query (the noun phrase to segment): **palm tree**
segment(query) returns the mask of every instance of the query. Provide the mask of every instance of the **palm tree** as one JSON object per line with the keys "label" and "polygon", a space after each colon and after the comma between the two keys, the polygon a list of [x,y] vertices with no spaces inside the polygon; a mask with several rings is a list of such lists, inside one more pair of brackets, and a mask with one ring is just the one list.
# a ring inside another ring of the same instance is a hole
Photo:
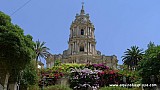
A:
{"label": "palm tree", "polygon": [[139,61],[142,59],[143,53],[144,53],[142,49],[141,48],[140,50],[138,46],[131,46],[131,49],[127,49],[124,53],[124,56],[122,56],[122,60],[124,63],[125,64],[128,66],[128,70],[130,66],[131,69],[135,68],[136,70],[136,66],[137,66]]}
{"label": "palm tree", "polygon": [[44,47],[45,43],[46,42],[40,42],[39,40],[37,41],[36,42],[34,46],[34,49],[36,53],[36,68],[38,65],[38,58],[45,58],[43,59],[47,58],[47,56],[51,53],[48,52],[49,48],[48,49],[45,45]]}

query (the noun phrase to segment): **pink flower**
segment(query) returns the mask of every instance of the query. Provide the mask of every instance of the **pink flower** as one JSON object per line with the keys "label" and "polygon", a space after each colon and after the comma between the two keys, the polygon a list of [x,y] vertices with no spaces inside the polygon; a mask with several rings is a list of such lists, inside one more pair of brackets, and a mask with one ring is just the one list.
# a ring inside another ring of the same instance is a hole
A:
{"label": "pink flower", "polygon": [[114,71],[110,71],[109,74],[114,74]]}
{"label": "pink flower", "polygon": [[105,74],[103,70],[101,73],[103,76]]}

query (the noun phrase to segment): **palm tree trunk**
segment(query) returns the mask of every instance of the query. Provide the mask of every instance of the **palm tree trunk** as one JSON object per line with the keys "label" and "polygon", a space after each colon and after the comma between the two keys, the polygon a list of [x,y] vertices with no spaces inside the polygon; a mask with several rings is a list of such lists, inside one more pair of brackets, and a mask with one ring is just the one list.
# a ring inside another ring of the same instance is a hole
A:
{"label": "palm tree trunk", "polygon": [[39,56],[37,54],[36,59],[36,71],[38,75],[38,58]]}
{"label": "palm tree trunk", "polygon": [[38,54],[36,57],[36,69],[38,66]]}

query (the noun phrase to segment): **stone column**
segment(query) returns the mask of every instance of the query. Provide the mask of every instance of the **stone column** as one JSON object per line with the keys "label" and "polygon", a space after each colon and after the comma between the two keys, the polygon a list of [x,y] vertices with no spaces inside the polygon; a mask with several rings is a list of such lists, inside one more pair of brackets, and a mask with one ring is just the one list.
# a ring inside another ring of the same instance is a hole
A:
{"label": "stone column", "polygon": [[93,29],[91,32],[91,36],[93,39]]}
{"label": "stone column", "polygon": [[51,67],[55,64],[53,63],[55,62],[51,61]]}
{"label": "stone column", "polygon": [[90,52],[90,42],[88,42],[88,52]]}
{"label": "stone column", "polygon": [[74,53],[76,50],[76,42],[74,42]]}
{"label": "stone column", "polygon": [[84,52],[87,52],[87,44],[85,40],[84,47]]}
{"label": "stone column", "polygon": [[77,36],[77,28],[74,29],[75,32],[75,36]]}
{"label": "stone column", "polygon": [[73,47],[72,43],[71,46],[71,54],[72,56]]}
{"label": "stone column", "polygon": [[88,36],[88,30],[87,26],[85,30],[86,34],[84,35]]}
{"label": "stone column", "polygon": [[77,27],[77,37],[79,37],[79,29]]}
{"label": "stone column", "polygon": [[95,46],[93,44],[93,54],[95,54],[95,48],[94,50]]}
{"label": "stone column", "polygon": [[91,27],[89,30],[89,35],[91,35]]}
{"label": "stone column", "polygon": [[78,27],[75,31],[76,33],[76,38],[78,36],[77,29],[78,31]]}
{"label": "stone column", "polygon": [[73,54],[75,50],[75,42],[73,42]]}
{"label": "stone column", "polygon": [[77,42],[75,42],[75,49],[77,55]]}
{"label": "stone column", "polygon": [[92,47],[90,42],[90,52],[92,52]]}
{"label": "stone column", "polygon": [[75,30],[74,29],[76,28],[73,28],[72,31],[72,38],[74,36],[74,32]]}
{"label": "stone column", "polygon": [[73,32],[71,28],[70,33],[70,38],[74,37],[72,36],[72,32]]}
{"label": "stone column", "polygon": [[77,41],[77,55],[79,52],[79,43]]}
{"label": "stone column", "polygon": [[91,51],[93,55],[93,44],[91,44]]}
{"label": "stone column", "polygon": [[92,48],[93,48],[93,51],[92,51],[94,55],[95,53],[94,47],[95,49],[94,44]]}
{"label": "stone column", "polygon": [[87,31],[88,36],[89,36],[89,32],[90,28],[88,26]]}
{"label": "stone column", "polygon": [[76,34],[78,37],[79,35],[79,27],[77,25]]}
{"label": "stone column", "polygon": [[87,42],[88,48],[88,54],[89,52],[89,42]]}

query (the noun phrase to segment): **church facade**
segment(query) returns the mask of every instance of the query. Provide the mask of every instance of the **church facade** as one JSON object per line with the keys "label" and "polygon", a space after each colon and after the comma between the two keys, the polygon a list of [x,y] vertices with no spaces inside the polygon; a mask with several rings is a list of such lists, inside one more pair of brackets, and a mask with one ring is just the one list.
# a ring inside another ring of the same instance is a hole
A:
{"label": "church facade", "polygon": [[95,29],[94,26],[90,20],[90,18],[89,14],[85,14],[84,7],[82,4],[82,10],[81,8],[80,14],[76,14],[75,19],[72,23],[70,27],[70,32],[68,44],[68,49],[63,51],[63,54],[54,55],[50,55],[46,60],[47,69],[48,68],[52,68],[50,67],[54,66],[55,60],[59,60],[63,63],[103,63],[112,68],[115,69],[117,68],[117,65],[118,61],[116,56],[115,55],[109,56],[101,55],[101,52],[97,50],[96,49],[96,41],[94,33]]}

